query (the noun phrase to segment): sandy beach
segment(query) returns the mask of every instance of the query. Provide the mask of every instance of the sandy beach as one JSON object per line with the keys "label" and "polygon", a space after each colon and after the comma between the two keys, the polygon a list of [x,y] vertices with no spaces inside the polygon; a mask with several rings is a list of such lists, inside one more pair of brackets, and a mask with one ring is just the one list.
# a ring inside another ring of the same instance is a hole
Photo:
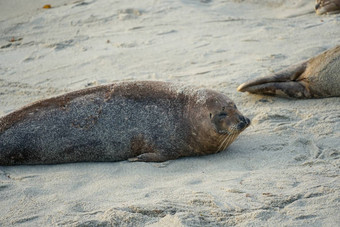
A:
{"label": "sandy beach", "polygon": [[[340,155],[340,97],[304,100],[292,100],[237,92],[236,88],[245,81],[274,72],[311,57],[340,44],[340,14],[317,16],[314,11],[314,0],[232,0],[228,1],[206,0],[148,0],[112,1],[98,0],[58,1],[0,0],[0,117],[5,115],[31,102],[88,87],[121,81],[144,80],[172,81],[216,90],[225,94],[235,102],[242,113],[252,120],[252,125],[244,131],[232,145],[220,153],[206,156],[182,158],[161,163],[131,163],[127,161],[116,162],[26,166],[0,166],[0,226],[231,226],[338,226],[340,222]],[[43,10],[44,4],[51,4],[52,8]]]}

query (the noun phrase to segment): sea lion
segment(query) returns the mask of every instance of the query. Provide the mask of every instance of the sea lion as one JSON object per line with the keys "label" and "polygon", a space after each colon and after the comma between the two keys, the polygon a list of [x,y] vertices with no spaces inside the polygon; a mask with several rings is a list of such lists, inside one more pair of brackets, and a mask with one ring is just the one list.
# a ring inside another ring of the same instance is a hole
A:
{"label": "sea lion", "polygon": [[298,64],[292,66],[275,74],[255,79],[240,85],[236,90],[243,92],[247,91],[251,93],[271,95],[276,95],[285,97],[300,98],[320,98],[340,96],[340,45],[332,49],[326,51],[317,56]]}
{"label": "sea lion", "polygon": [[49,164],[92,161],[119,161],[123,160],[153,162],[160,162],[186,156],[213,154],[223,150],[230,145],[243,130],[250,124],[250,120],[242,115],[237,109],[234,103],[226,96],[213,90],[203,89],[195,89],[189,86],[165,82],[139,81],[141,82],[123,82],[95,87],[69,93],[60,96],[39,101],[0,118],[0,165],[33,164]]}
{"label": "sea lion", "polygon": [[340,11],[340,0],[316,0],[315,9],[316,13],[319,15],[326,14],[330,14],[339,13]]}

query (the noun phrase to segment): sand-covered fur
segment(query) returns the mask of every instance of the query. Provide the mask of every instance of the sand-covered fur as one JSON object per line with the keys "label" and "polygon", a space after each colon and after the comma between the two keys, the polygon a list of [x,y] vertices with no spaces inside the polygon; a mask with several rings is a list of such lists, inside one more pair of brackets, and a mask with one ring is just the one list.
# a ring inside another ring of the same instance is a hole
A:
{"label": "sand-covered fur", "polygon": [[206,154],[213,154],[226,149],[251,122],[236,109],[235,104],[224,95],[214,91],[205,89],[196,89],[172,83],[147,81],[140,82],[125,82],[91,88],[40,101],[16,111],[0,119],[0,165],[33,164],[52,164],[91,161],[119,161],[126,160],[137,161],[160,162],[187,156],[194,156]]}

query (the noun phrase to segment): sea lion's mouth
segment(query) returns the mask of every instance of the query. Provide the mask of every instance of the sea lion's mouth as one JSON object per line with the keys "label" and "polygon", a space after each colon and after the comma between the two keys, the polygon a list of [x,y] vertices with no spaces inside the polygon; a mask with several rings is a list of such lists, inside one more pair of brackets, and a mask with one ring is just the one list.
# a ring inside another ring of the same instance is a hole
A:
{"label": "sea lion's mouth", "polygon": [[245,129],[249,126],[251,122],[250,119],[249,119],[246,117],[242,117],[244,116],[240,117],[241,122],[239,124],[238,122],[237,128],[240,132],[241,131]]}

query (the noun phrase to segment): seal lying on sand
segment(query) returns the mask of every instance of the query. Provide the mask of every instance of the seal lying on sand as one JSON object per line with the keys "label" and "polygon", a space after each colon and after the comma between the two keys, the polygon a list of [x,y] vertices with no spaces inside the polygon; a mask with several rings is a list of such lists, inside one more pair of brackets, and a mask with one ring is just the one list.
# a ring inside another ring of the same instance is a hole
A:
{"label": "seal lying on sand", "polygon": [[246,91],[251,93],[273,95],[297,98],[319,98],[340,96],[340,45],[332,49],[326,51],[317,56],[306,61],[288,68],[275,74],[253,80],[242,84],[238,87],[238,91],[244,92]]}
{"label": "seal lying on sand", "polygon": [[159,162],[186,156],[212,154],[223,150],[231,144],[236,138],[251,122],[237,110],[235,105],[229,98],[222,94],[211,90],[201,89],[196,90],[191,87],[163,82],[124,82],[91,88],[73,92],[57,97],[39,101],[0,118],[0,165],[31,164],[46,164],[91,161],[118,161],[122,160]]}
{"label": "seal lying on sand", "polygon": [[340,11],[340,0],[316,0],[315,9],[315,10],[318,15],[327,14],[339,13]]}

